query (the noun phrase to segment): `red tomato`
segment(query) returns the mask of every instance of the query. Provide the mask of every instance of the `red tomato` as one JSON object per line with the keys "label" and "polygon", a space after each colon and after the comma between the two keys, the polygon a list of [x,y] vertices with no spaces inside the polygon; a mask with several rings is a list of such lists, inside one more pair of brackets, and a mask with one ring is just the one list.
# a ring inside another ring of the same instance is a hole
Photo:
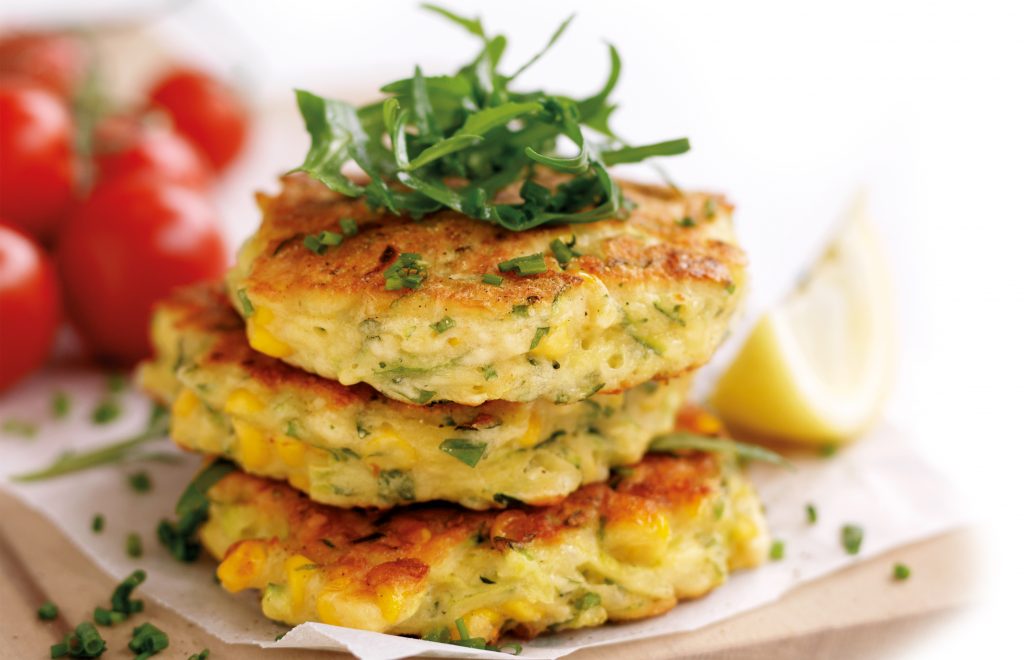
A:
{"label": "red tomato", "polygon": [[221,171],[236,158],[243,146],[247,136],[249,119],[247,110],[238,95],[223,83],[200,71],[182,68],[169,72],[149,93],[151,105],[165,110],[170,116],[178,132],[193,142],[206,157],[216,171]]}
{"label": "red tomato", "polygon": [[57,33],[14,33],[0,38],[0,74],[10,74],[28,78],[46,87],[63,99],[71,99],[84,81],[90,64],[91,54],[85,42],[77,36]]}
{"label": "red tomato", "polygon": [[112,117],[103,121],[97,129],[94,140],[94,152],[100,180],[107,180],[131,174],[144,173],[158,175],[167,180],[201,189],[208,188],[212,179],[212,174],[204,158],[190,142],[169,129],[146,125],[140,120],[129,117]]}
{"label": "red tomato", "polygon": [[32,239],[20,231],[0,221],[0,391],[4,390],[43,364],[49,355],[60,320],[59,293],[56,271],[49,258]]}
{"label": "red tomato", "polygon": [[41,86],[23,81],[5,80],[0,83],[0,214],[14,224],[39,238],[47,238],[72,202],[74,177],[73,143],[71,118],[67,109],[61,100]]}
{"label": "red tomato", "polygon": [[225,246],[216,228],[216,213],[206,197],[197,190],[152,176],[139,175],[119,178],[100,184],[62,228],[57,253],[58,266],[65,288],[68,313],[85,342],[97,356],[129,365],[149,354],[148,330],[152,305],[178,286],[221,276],[226,266]]}

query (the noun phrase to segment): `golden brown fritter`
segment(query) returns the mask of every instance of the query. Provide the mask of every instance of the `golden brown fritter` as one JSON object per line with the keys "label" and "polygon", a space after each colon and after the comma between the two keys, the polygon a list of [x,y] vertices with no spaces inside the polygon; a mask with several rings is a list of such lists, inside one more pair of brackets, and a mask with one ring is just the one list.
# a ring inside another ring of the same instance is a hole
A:
{"label": "golden brown fritter", "polygon": [[[390,397],[420,403],[444,399],[470,405],[493,399],[528,401],[540,398],[563,403],[581,400],[596,391],[614,392],[657,378],[678,375],[705,363],[722,338],[744,282],[745,256],[735,244],[729,204],[720,196],[680,192],[656,186],[622,183],[626,197],[637,205],[627,219],[513,232],[445,210],[418,220],[368,210],[363,201],[342,197],[301,176],[287,176],[277,197],[259,196],[263,224],[243,248],[228,278],[232,302],[246,317],[251,346],[307,370],[347,384],[365,382]],[[386,272],[406,253],[417,254],[426,274],[418,288],[386,290]],[[500,271],[499,264],[521,256],[542,253],[546,272],[523,276]],[[303,241],[324,231],[341,234],[339,220],[354,221],[358,233],[314,252]],[[561,268],[549,245],[558,238],[578,254]],[[484,274],[503,277],[499,286],[485,282]]]}

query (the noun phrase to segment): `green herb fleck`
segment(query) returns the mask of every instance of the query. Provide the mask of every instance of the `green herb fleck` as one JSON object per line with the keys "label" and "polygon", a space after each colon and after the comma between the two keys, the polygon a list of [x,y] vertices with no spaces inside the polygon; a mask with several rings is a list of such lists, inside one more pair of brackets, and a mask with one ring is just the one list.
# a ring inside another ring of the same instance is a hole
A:
{"label": "green herb fleck", "polygon": [[537,253],[529,255],[518,257],[499,263],[498,267],[501,272],[510,272],[522,276],[539,274],[547,271],[547,266],[542,253]]}
{"label": "green herb fleck", "polygon": [[95,514],[92,520],[91,528],[94,533],[99,533],[103,531],[105,524],[105,517],[101,514]]}
{"label": "green herb fleck", "polygon": [[321,255],[326,252],[327,246],[323,245],[317,235],[311,235],[304,236],[303,244],[306,248],[317,255]]}
{"label": "green herb fleck", "polygon": [[549,327],[538,327],[536,330],[533,338],[530,345],[530,350],[537,348],[537,347],[545,336],[549,333],[550,329]]}
{"label": "green herb fleck", "polygon": [[449,317],[445,316],[437,322],[430,325],[430,326],[437,334],[441,334],[455,326],[455,321]]}
{"label": "green herb fleck", "polygon": [[143,552],[142,542],[138,533],[134,532],[130,532],[126,538],[125,550],[127,555],[134,558],[142,557]]}
{"label": "green herb fleck", "polygon": [[418,289],[427,276],[427,266],[421,259],[420,255],[415,253],[402,253],[383,273],[385,281],[385,289],[389,291],[403,289]]}
{"label": "green herb fleck", "polygon": [[128,476],[127,481],[130,488],[137,493],[145,493],[152,490],[152,482],[148,473],[144,471],[139,471]]}
{"label": "green herb fleck", "polygon": [[653,307],[659,312],[675,323],[685,327],[686,325],[686,320],[680,316],[680,312],[682,309],[682,304],[675,304],[670,310],[658,302],[654,302]]}
{"label": "green herb fleck", "polygon": [[487,446],[485,442],[476,442],[464,439],[455,439],[445,439],[439,446],[442,451],[452,456],[470,467],[475,467],[485,453]]}
{"label": "green herb fleck", "polygon": [[554,255],[560,266],[564,268],[573,258],[580,255],[560,239],[556,238],[550,242],[550,247]]}
{"label": "green herb fleck", "polygon": [[51,402],[51,412],[54,419],[62,419],[66,418],[70,411],[71,403],[69,395],[63,391],[56,391],[53,395]]}
{"label": "green herb fleck", "polygon": [[433,398],[436,393],[437,392],[433,391],[422,389],[418,389],[416,396],[412,397],[406,397],[418,404],[426,404]]}
{"label": "green herb fleck", "polygon": [[691,228],[697,226],[691,216],[687,216],[678,221],[679,225],[685,228]]}
{"label": "green herb fleck", "polygon": [[132,593],[146,578],[146,573],[141,570],[137,570],[132,573],[116,587],[111,597],[111,607],[107,609],[100,607],[95,608],[93,617],[96,623],[103,625],[113,625],[121,622],[131,615],[140,612],[145,608],[142,600],[135,600],[131,598]]}
{"label": "green herb fleck", "polygon": [[736,285],[731,282],[727,284],[726,283],[725,288],[726,292],[731,295],[731,294],[735,293],[736,289]]}
{"label": "green herb fleck", "polygon": [[483,283],[488,284],[494,286],[501,286],[504,280],[501,276],[496,274],[490,273],[486,273],[482,275],[481,280]]}
{"label": "green herb fleck", "polygon": [[285,435],[292,438],[299,439],[298,422],[294,419],[286,421]]}
{"label": "green herb fleck", "polygon": [[396,499],[404,501],[410,501],[415,499],[415,495],[414,484],[411,476],[402,470],[393,469],[380,472],[378,479],[378,492],[382,499],[389,501],[395,501]]}
{"label": "green herb fleck", "polygon": [[850,524],[842,526],[841,535],[841,542],[848,555],[855,555],[859,553],[864,537],[864,531],[861,526]]}
{"label": "green herb fleck", "polygon": [[573,607],[578,613],[601,605],[602,601],[600,595],[594,592],[587,592],[582,595],[573,601]]}
{"label": "green herb fleck", "polygon": [[50,651],[52,659],[70,655],[75,658],[97,658],[106,651],[106,642],[99,634],[94,625],[88,622],[84,622],[77,625],[73,632],[67,634],[62,642],[51,646]]}
{"label": "green herb fleck", "polygon": [[529,305],[514,305],[512,309],[512,314],[516,316],[524,317],[528,316],[529,310]]}
{"label": "green herb fleck", "polygon": [[342,234],[346,237],[352,237],[358,233],[358,227],[356,221],[351,218],[343,218],[338,221]]}
{"label": "green herb fleck", "polygon": [[59,615],[59,608],[51,601],[47,601],[40,606],[37,611],[37,615],[40,620],[48,621],[55,620]]}
{"label": "green herb fleck", "polygon": [[101,401],[94,409],[91,416],[93,423],[99,425],[105,425],[117,419],[121,414],[121,405],[115,400],[107,398]]}
{"label": "green herb fleck", "polygon": [[769,556],[771,560],[776,561],[783,559],[785,555],[785,545],[783,541],[779,540],[774,540],[770,547]]}
{"label": "green herb fleck", "polygon": [[224,460],[217,460],[200,472],[186,488],[176,505],[175,510],[177,521],[161,520],[157,527],[157,535],[160,542],[178,560],[184,562],[194,562],[200,555],[200,545],[196,537],[199,528],[207,518],[210,503],[206,495],[207,491],[222,478],[236,469],[232,463]]}
{"label": "green herb fleck", "polygon": [[137,654],[135,660],[144,660],[169,647],[169,638],[165,633],[152,624],[147,622],[133,629],[132,634],[132,638],[129,642],[128,649]]}
{"label": "green herb fleck", "polygon": [[806,517],[807,523],[812,525],[816,524],[818,519],[818,515],[816,507],[813,503],[808,503],[805,507]]}
{"label": "green herb fleck", "polygon": [[498,375],[493,365],[488,365],[480,368],[484,376],[485,380],[491,380],[497,378]]}
{"label": "green herb fleck", "polygon": [[911,570],[906,564],[900,563],[896,563],[893,567],[893,579],[897,581],[903,581],[909,578],[911,574]]}
{"label": "green herb fleck", "polygon": [[209,649],[204,648],[201,652],[189,656],[188,660],[208,660],[210,653]]}
{"label": "green herb fleck", "polygon": [[240,304],[243,317],[248,318],[254,313],[254,307],[247,294],[247,290],[245,288],[237,289],[237,296]]}
{"label": "green herb fleck", "polygon": [[38,432],[38,426],[34,423],[18,419],[10,419],[3,421],[2,430],[5,434],[18,436],[26,438],[30,438],[35,437]]}

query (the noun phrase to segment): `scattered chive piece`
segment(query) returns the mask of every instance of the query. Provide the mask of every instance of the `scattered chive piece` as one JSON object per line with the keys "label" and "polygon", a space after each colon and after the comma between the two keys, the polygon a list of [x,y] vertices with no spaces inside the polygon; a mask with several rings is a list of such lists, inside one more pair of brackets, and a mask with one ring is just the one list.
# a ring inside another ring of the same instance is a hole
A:
{"label": "scattered chive piece", "polygon": [[547,271],[547,266],[542,253],[537,253],[529,255],[518,257],[499,263],[498,267],[501,272],[511,272],[521,276],[539,274]]}
{"label": "scattered chive piece", "polygon": [[498,275],[490,273],[486,273],[480,278],[483,283],[495,286],[501,286],[503,282],[504,278]]}
{"label": "scattered chive piece", "polygon": [[341,218],[338,222],[344,236],[349,237],[356,235],[358,232],[358,226],[354,219],[350,218]]}
{"label": "scattered chive piece", "polygon": [[209,649],[204,648],[201,652],[189,656],[188,660],[208,660],[210,653]]}
{"label": "scattered chive piece", "polygon": [[326,252],[326,247],[320,241],[317,235],[311,235],[304,236],[303,245],[312,252],[316,254],[321,255]]}
{"label": "scattered chive piece", "polygon": [[169,647],[169,638],[164,632],[149,622],[147,622],[133,629],[132,634],[132,638],[128,644],[128,649],[137,654],[135,660],[144,660]]}
{"label": "scattered chive piece", "polygon": [[398,257],[383,273],[385,280],[385,289],[390,291],[401,289],[418,289],[427,276],[427,266],[421,259],[420,255],[416,253],[401,253]]}
{"label": "scattered chive piece", "polygon": [[241,306],[243,317],[248,318],[254,313],[254,308],[247,294],[247,290],[245,288],[237,289],[237,296]]}
{"label": "scattered chive piece", "polygon": [[893,579],[897,581],[903,581],[909,578],[911,574],[910,568],[906,565],[902,563],[896,563],[893,567]]}
{"label": "scattered chive piece", "polygon": [[599,606],[602,601],[600,595],[594,592],[587,592],[573,601],[572,605],[575,610],[579,612]]}
{"label": "scattered chive piece", "polygon": [[680,316],[680,312],[682,308],[682,304],[676,304],[670,309],[663,306],[658,302],[656,301],[652,304],[656,310],[674,322],[684,327],[687,325],[685,319]]}
{"label": "scattered chive piece", "polygon": [[545,336],[549,333],[550,329],[549,327],[538,327],[532,340],[530,346],[530,350],[535,349],[540,343]]}
{"label": "scattered chive piece", "polygon": [[124,374],[117,372],[108,375],[107,380],[107,386],[108,392],[116,394],[124,391],[127,386],[127,380]]}
{"label": "scattered chive piece", "polygon": [[144,471],[139,471],[128,476],[128,484],[132,490],[138,493],[145,493],[152,490],[152,482],[148,473]]}
{"label": "scattered chive piece", "polygon": [[518,316],[524,317],[528,315],[529,309],[529,305],[514,305],[512,309],[512,314]]}
{"label": "scattered chive piece", "polygon": [[475,467],[485,453],[487,446],[485,442],[476,442],[464,439],[453,438],[444,440],[439,446],[439,449],[457,459],[470,467]]}
{"label": "scattered chive piece", "polygon": [[455,321],[447,316],[437,322],[429,326],[438,334],[441,334],[455,326]]}
{"label": "scattered chive piece", "polygon": [[51,646],[50,650],[51,658],[57,658],[69,655],[76,658],[96,658],[106,651],[106,642],[99,634],[94,625],[88,622],[84,622],[75,627],[74,631],[67,634],[62,642]]}
{"label": "scattered chive piece", "polygon": [[813,503],[808,503],[805,507],[807,523],[811,525],[815,525],[818,519],[817,509]]}
{"label": "scattered chive piece", "polygon": [[103,531],[105,523],[105,517],[101,514],[95,514],[92,520],[91,528],[94,533],[99,533]]}
{"label": "scattered chive piece", "polygon": [[287,632],[285,632],[277,635],[274,639],[275,642],[279,641],[284,637],[286,636]]}
{"label": "scattered chive piece", "polygon": [[835,443],[830,443],[822,446],[820,450],[820,455],[823,457],[831,457],[835,455],[838,451],[838,447]]}
{"label": "scattered chive piece", "polygon": [[843,526],[841,533],[841,538],[842,544],[848,554],[855,555],[859,553],[862,543],[864,535],[864,529],[857,525],[848,524]]}
{"label": "scattered chive piece", "polygon": [[117,419],[121,414],[121,408],[119,402],[108,398],[101,401],[94,409],[92,413],[92,420],[94,424],[101,425],[107,424]]}
{"label": "scattered chive piece", "polygon": [[209,465],[193,479],[177,502],[175,510],[178,521],[161,520],[157,527],[157,535],[160,543],[169,550],[176,559],[183,562],[194,562],[200,555],[200,545],[195,537],[199,527],[206,521],[210,501],[206,497],[206,492],[223,477],[235,470],[234,464],[224,460],[217,460]]}
{"label": "scattered chive piece", "polygon": [[725,289],[727,293],[731,295],[731,294],[735,293],[736,289],[736,285],[731,282],[725,286]]}
{"label": "scattered chive piece", "polygon": [[71,404],[69,395],[63,391],[58,391],[54,393],[51,403],[51,411],[54,419],[64,419],[69,413]]}
{"label": "scattered chive piece", "polygon": [[32,438],[37,434],[38,428],[36,424],[24,420],[14,419],[7,419],[2,426],[2,431],[6,434],[11,435],[15,435],[27,438]]}
{"label": "scattered chive piece", "polygon": [[126,620],[128,615],[122,612],[113,611],[102,607],[95,607],[93,617],[95,623],[104,626],[111,626],[121,623]]}
{"label": "scattered chive piece", "polygon": [[37,611],[37,615],[40,620],[49,621],[55,620],[59,614],[59,608],[51,601],[47,601],[40,606]]}
{"label": "scattered chive piece", "polygon": [[575,257],[579,255],[560,239],[556,238],[550,242],[550,247],[554,255],[560,266],[564,267]]}
{"label": "scattered chive piece", "polygon": [[126,538],[125,550],[127,555],[133,558],[137,558],[142,556],[143,550],[141,538],[137,532],[130,532]]}
{"label": "scattered chive piece", "polygon": [[783,541],[779,540],[774,540],[771,545],[769,555],[771,560],[776,561],[783,559],[785,555],[785,545]]}
{"label": "scattered chive piece", "polygon": [[696,226],[696,224],[690,216],[687,216],[678,222],[679,225],[685,228],[691,228]]}
{"label": "scattered chive piece", "polygon": [[299,438],[298,425],[296,420],[292,419],[286,423],[286,427],[285,434],[290,437],[298,439]]}
{"label": "scattered chive piece", "polygon": [[321,245],[330,246],[336,246],[341,244],[343,237],[340,233],[329,231],[322,231],[318,237],[318,239]]}

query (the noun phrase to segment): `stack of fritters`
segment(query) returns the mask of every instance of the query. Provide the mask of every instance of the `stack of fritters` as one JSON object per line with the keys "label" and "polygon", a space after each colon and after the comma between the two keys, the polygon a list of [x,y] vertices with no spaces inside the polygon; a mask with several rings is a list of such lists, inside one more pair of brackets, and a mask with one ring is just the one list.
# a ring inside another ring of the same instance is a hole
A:
{"label": "stack of fritters", "polygon": [[[635,207],[628,219],[511,232],[446,210],[417,220],[375,212],[300,176],[288,176],[278,197],[260,197],[264,223],[244,247],[226,285],[203,285],[181,291],[158,307],[152,332],[158,355],[143,370],[144,385],[172,407],[172,436],[184,448],[232,459],[240,468],[209,489],[210,517],[199,535],[221,564],[217,573],[227,590],[261,589],[265,615],[289,623],[317,621],[400,634],[431,635],[460,621],[474,636],[492,640],[511,629],[523,635],[651,616],[718,586],[731,569],[757,565],[765,555],[766,537],[758,499],[729,454],[644,455],[654,438],[674,428],[691,372],[711,357],[742,292],[744,256],[734,243],[729,205],[718,197],[622,183]],[[692,431],[707,431],[704,415],[689,411],[677,421]],[[306,240],[340,228],[348,235],[338,245]]]}

